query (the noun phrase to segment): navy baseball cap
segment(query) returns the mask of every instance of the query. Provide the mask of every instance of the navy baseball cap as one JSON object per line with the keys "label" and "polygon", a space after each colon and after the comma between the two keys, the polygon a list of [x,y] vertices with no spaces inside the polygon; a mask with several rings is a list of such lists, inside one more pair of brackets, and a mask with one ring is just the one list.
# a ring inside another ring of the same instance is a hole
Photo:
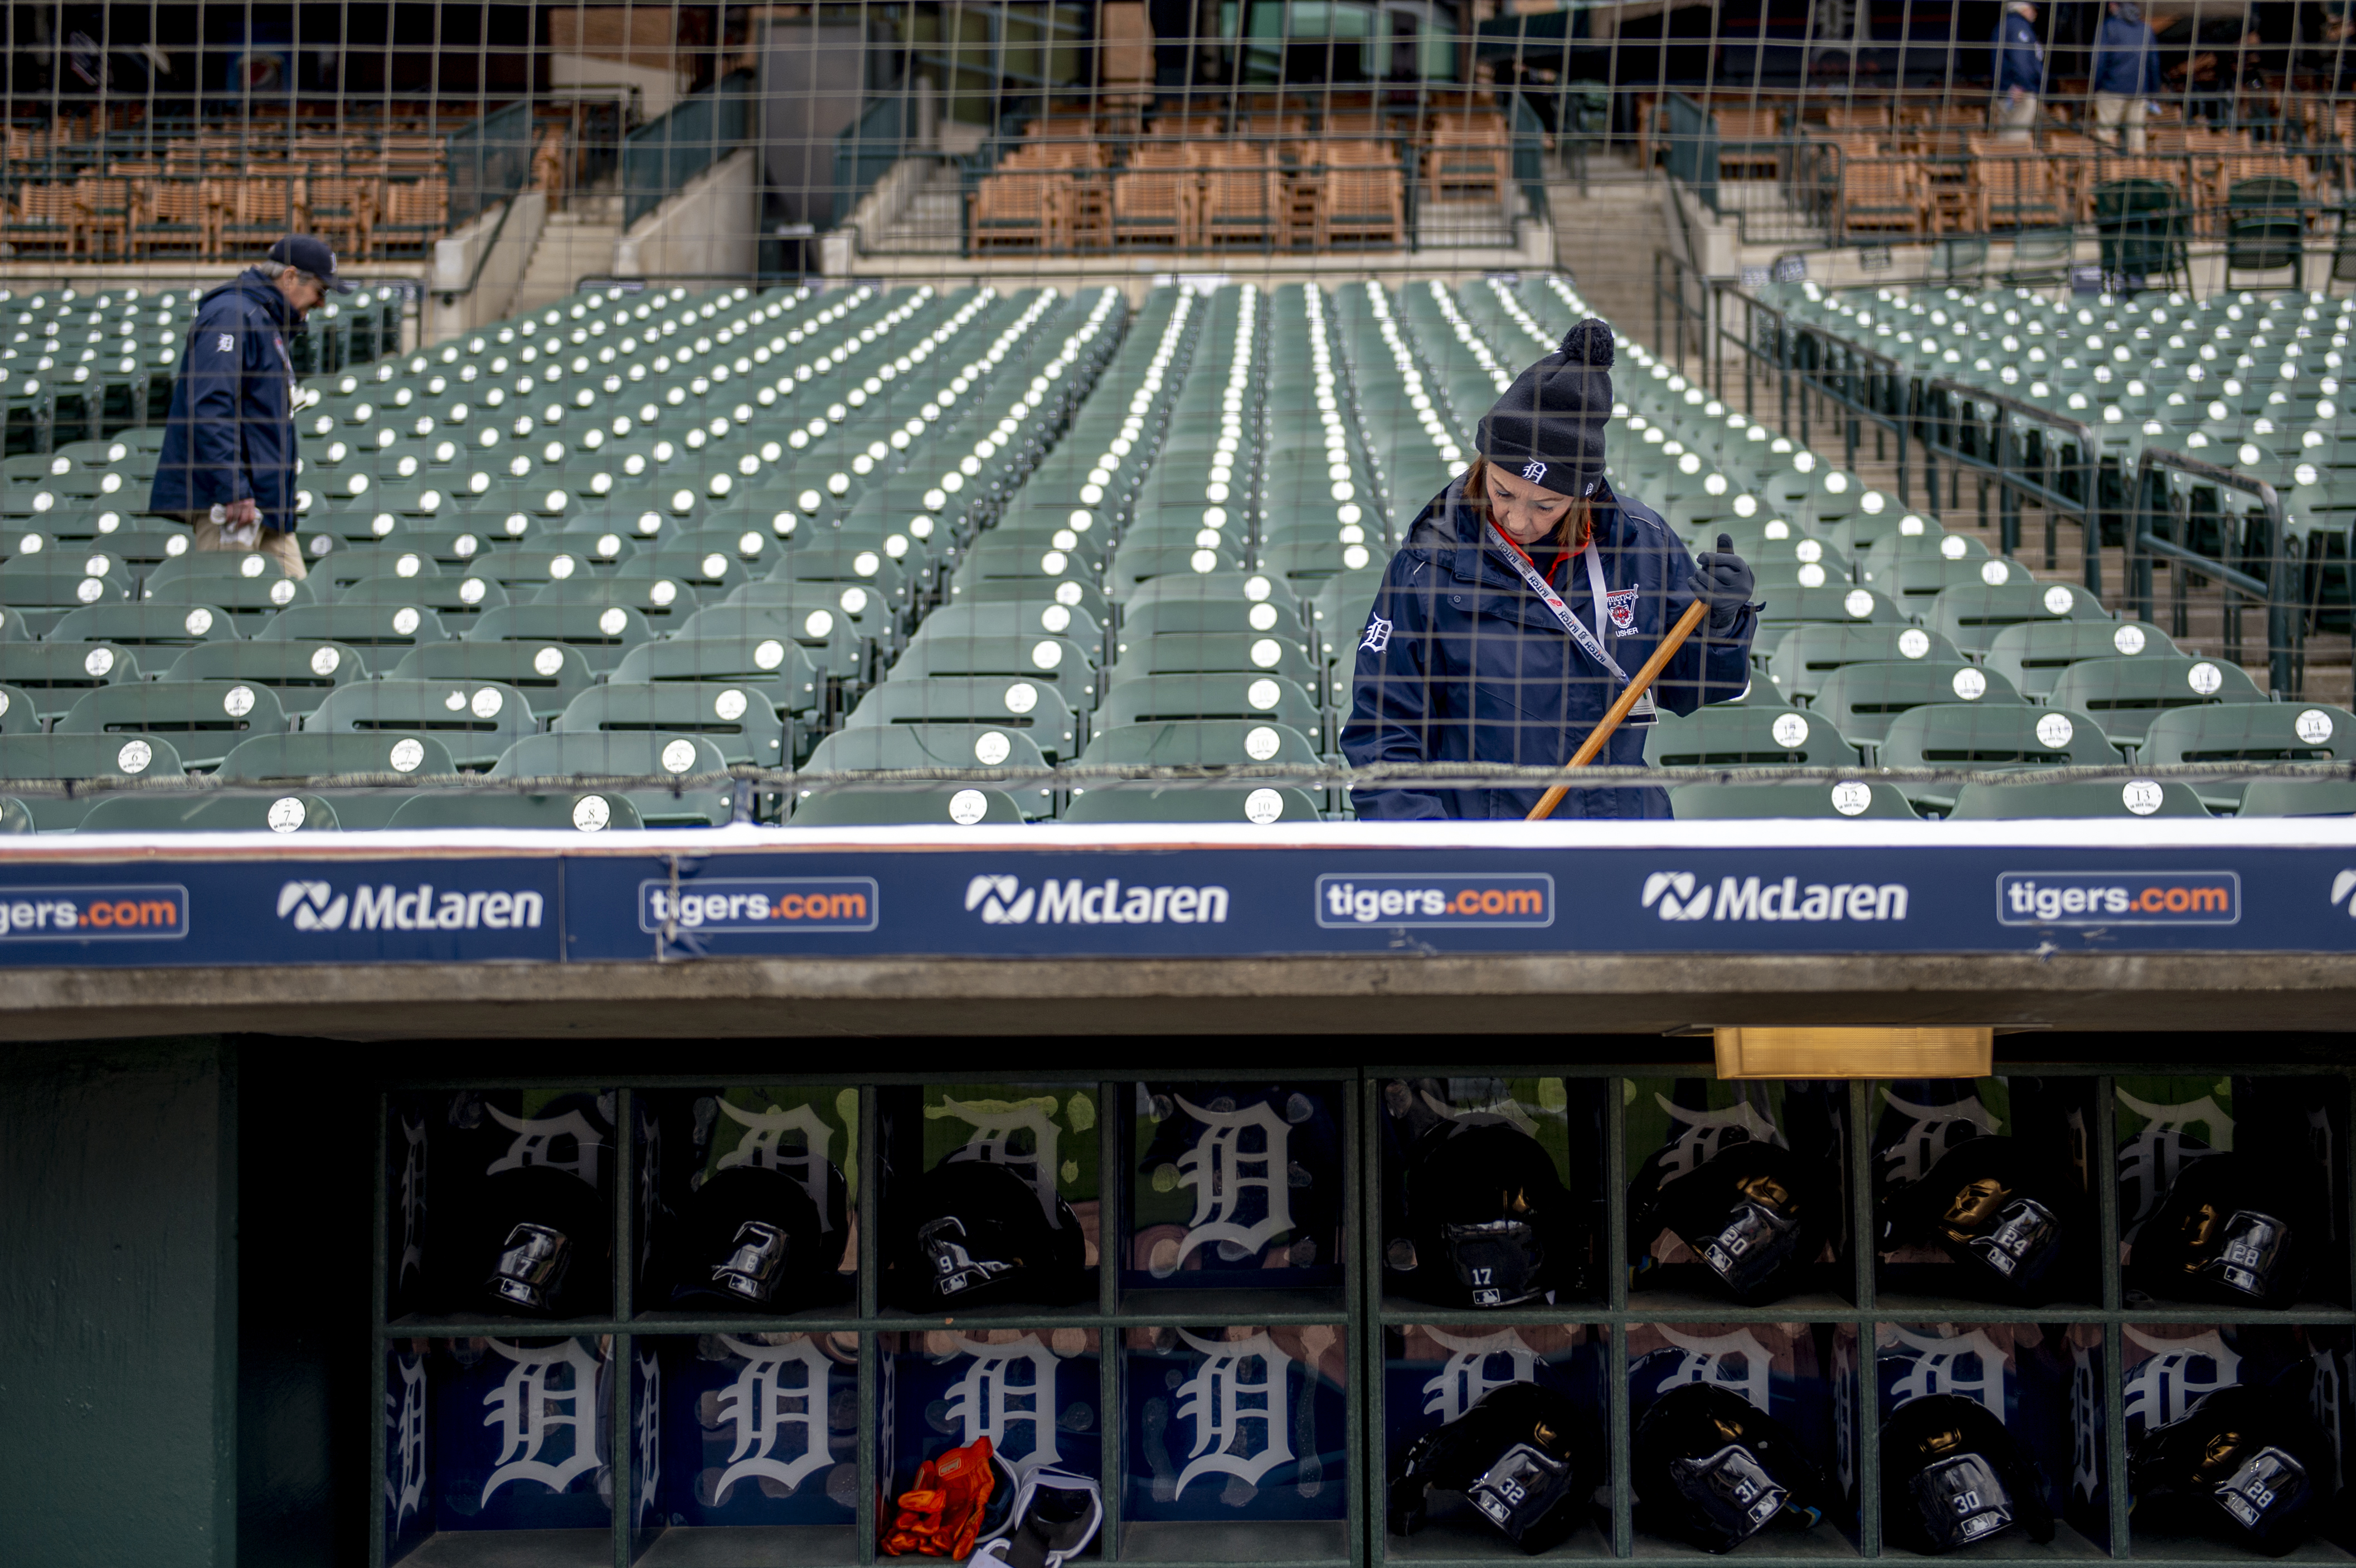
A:
{"label": "navy baseball cap", "polygon": [[336,270],[336,259],[332,249],[321,240],[308,235],[288,235],[273,245],[268,253],[269,259],[316,276],[329,291],[340,294],[352,293],[357,285],[338,278]]}

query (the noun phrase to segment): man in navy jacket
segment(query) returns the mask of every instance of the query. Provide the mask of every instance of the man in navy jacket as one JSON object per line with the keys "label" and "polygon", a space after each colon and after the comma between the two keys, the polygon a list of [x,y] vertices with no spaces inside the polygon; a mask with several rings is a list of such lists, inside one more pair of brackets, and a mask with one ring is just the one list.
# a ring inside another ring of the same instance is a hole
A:
{"label": "man in navy jacket", "polygon": [[2035,6],[2027,0],[2008,0],[2000,15],[1994,43],[1997,58],[1991,113],[1995,124],[2006,141],[2027,141],[2037,120],[2044,74],[2042,49],[2035,29]]}
{"label": "man in navy jacket", "polygon": [[[1672,625],[1697,598],[1709,606],[1706,621],[1672,657],[1649,693],[1658,707],[1680,714],[1740,696],[1749,686],[1749,649],[1756,623],[1752,574],[1722,535],[1719,549],[1694,559],[1655,511],[1613,491],[1604,478],[1604,428],[1612,413],[1610,328],[1591,318],[1575,326],[1560,349],[1526,370],[1480,424],[1480,461],[1424,509],[1389,564],[1357,650],[1352,714],[1341,746],[1352,766],[1474,762],[1556,768],[1567,762]],[[1542,789],[1405,786],[1358,789],[1353,800],[1362,820],[1524,819]],[[1666,792],[1656,788],[1573,789],[1557,818],[1641,819],[1670,816]],[[1597,764],[1642,766],[1647,730],[1636,714],[1611,736]]]}
{"label": "man in navy jacket", "polygon": [[355,285],[338,278],[330,247],[310,236],[289,236],[272,247],[267,260],[202,297],[179,364],[147,510],[192,525],[195,550],[259,552],[274,560],[292,579],[307,575],[295,538],[297,442],[293,418],[294,372],[285,340],[330,292],[349,293]]}
{"label": "man in navy jacket", "polygon": [[2112,0],[2098,34],[2092,82],[2099,142],[2131,155],[2142,155],[2146,146],[2144,124],[2147,102],[2160,89],[2160,72],[2155,39],[2134,0]]}

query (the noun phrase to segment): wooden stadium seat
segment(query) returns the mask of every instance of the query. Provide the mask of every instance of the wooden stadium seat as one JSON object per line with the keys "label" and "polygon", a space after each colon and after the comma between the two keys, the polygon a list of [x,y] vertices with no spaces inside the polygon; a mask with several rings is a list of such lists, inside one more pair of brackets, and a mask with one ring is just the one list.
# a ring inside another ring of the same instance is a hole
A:
{"label": "wooden stadium seat", "polygon": [[1400,245],[1406,239],[1404,174],[1388,145],[1371,141],[1329,141],[1317,145],[1313,172],[1322,182],[1313,242],[1319,249],[1345,244],[1365,247]]}
{"label": "wooden stadium seat", "polygon": [[1070,226],[1068,214],[1074,177],[1067,171],[1030,169],[1001,170],[983,177],[969,199],[968,234],[969,248],[976,252],[1007,249],[1060,250],[1067,247]]}
{"label": "wooden stadium seat", "polygon": [[1442,116],[1431,132],[1422,163],[1423,178],[1433,198],[1442,199],[1503,201],[1511,177],[1511,148],[1502,122],[1460,120],[1455,124],[1447,124],[1453,117]]}
{"label": "wooden stadium seat", "polygon": [[1274,242],[1280,222],[1280,180],[1272,149],[1267,143],[1230,142],[1213,144],[1206,150],[1207,168],[1203,177],[1202,229],[1204,237],[1213,245],[1243,244],[1264,249]]}
{"label": "wooden stadium seat", "polygon": [[1201,243],[1201,183],[1196,169],[1203,156],[1194,144],[1150,141],[1139,143],[1131,151],[1129,166],[1112,176],[1113,239],[1116,246],[1193,249]]}
{"label": "wooden stadium seat", "polygon": [[1920,233],[1931,229],[1927,199],[1917,186],[1916,166],[1911,160],[1885,156],[1868,159],[1844,157],[1841,166],[1838,228],[1849,232]]}
{"label": "wooden stadium seat", "polygon": [[0,235],[18,254],[37,249],[49,250],[70,257],[80,253],[82,233],[77,208],[75,186],[59,183],[19,186],[16,200],[0,219]]}

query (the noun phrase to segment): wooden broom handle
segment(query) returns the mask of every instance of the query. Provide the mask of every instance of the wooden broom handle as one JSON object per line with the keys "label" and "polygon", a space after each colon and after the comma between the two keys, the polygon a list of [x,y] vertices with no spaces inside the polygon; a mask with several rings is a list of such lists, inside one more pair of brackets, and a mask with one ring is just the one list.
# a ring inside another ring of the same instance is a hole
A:
{"label": "wooden broom handle", "polygon": [[[1669,660],[1703,619],[1708,606],[1697,597],[1673,626],[1598,725],[1565,766],[1573,768],[1586,766],[1592,760]],[[1568,793],[1569,785],[1557,785],[1549,788],[1525,819],[1533,822],[1549,818]]]}

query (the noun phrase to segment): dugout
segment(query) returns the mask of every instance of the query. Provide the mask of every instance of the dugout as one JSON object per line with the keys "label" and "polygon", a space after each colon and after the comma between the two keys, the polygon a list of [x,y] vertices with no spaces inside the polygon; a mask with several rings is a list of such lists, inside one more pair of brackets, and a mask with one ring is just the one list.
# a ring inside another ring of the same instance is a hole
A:
{"label": "dugout", "polygon": [[[28,1562],[870,1563],[918,1463],[980,1431],[1101,1486],[1105,1523],[1088,1555],[1160,1564],[1485,1563],[1515,1553],[1457,1498],[1440,1494],[1414,1535],[1386,1530],[1386,1485],[1413,1442],[1505,1381],[1537,1382],[1569,1401],[1599,1434],[1594,1500],[1547,1558],[1704,1556],[1640,1506],[1630,1437],[1665,1390],[1696,1380],[1733,1388],[1790,1428],[1824,1479],[1823,1522],[1746,1541],[1748,1554],[1811,1563],[1909,1554],[1884,1510],[1879,1432],[1907,1400],[1938,1391],[2002,1409],[2056,1520],[2050,1543],[2010,1531],[1958,1555],[2003,1563],[2110,1557],[2227,1563],[2253,1551],[2138,1503],[2128,1465],[2138,1434],[2219,1386],[2297,1383],[2337,1459],[2356,1305],[2349,1259],[2348,1071],[2336,1035],[2004,1032],[1981,1079],[1719,1080],[1704,1035],[1451,1037],[1167,1036],[1141,1050],[1104,1038],[802,1038],[330,1039],[252,1034],[16,1045],[0,1094],[9,1176],[5,1533]],[[1566,1205],[1553,1298],[1483,1309],[1439,1278],[1408,1197],[1420,1139],[1466,1117],[1515,1128],[1544,1150]],[[905,1296],[905,1220],[923,1172],[966,1157],[1005,1165],[1084,1233],[1080,1272],[1055,1298],[919,1313]],[[2303,1284],[2279,1305],[2226,1305],[2154,1292],[2134,1246],[2179,1174],[2213,1152],[2267,1152],[2307,1205]],[[1949,1253],[1889,1231],[1882,1200],[1965,1143],[1991,1137],[2046,1146],[2081,1185],[2046,1195],[2072,1229],[2069,1256],[2039,1300],[1993,1299]],[[842,1260],[795,1310],[773,1316],[673,1301],[669,1271],[702,1184],[743,1165],[780,1171],[816,1194]],[[1747,1140],[1785,1147],[1824,1198],[1805,1263],[1771,1300],[1730,1300],[1641,1197]],[[560,1172],[589,1197],[572,1300],[553,1320],[510,1316],[456,1300],[434,1249],[459,1245],[498,1167]],[[2346,1549],[2336,1504],[2297,1558],[2330,1562]]]}

